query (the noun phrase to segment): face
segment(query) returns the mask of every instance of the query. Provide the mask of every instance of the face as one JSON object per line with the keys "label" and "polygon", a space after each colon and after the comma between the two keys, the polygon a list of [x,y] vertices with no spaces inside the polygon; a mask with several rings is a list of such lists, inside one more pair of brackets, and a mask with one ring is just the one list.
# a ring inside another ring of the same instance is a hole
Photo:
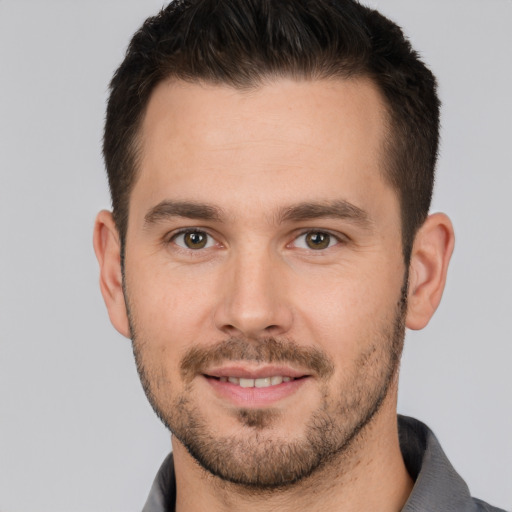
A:
{"label": "face", "polygon": [[181,444],[208,470],[226,480],[252,486],[269,487],[297,482],[345,451],[392,394],[403,338],[405,268],[402,255],[398,198],[383,178],[384,109],[379,94],[368,80],[295,82],[282,80],[248,91],[238,91],[228,87],[170,82],[160,84],[153,93],[142,126],[140,174],[131,195],[124,272],[124,288],[138,369],[150,403]]}

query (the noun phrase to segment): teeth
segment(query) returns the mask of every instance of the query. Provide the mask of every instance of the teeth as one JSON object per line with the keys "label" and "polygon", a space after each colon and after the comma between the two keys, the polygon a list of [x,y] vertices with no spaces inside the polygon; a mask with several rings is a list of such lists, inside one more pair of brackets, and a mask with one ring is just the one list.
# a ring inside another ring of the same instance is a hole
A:
{"label": "teeth", "polygon": [[271,385],[271,378],[269,377],[265,378],[259,378],[254,380],[254,383],[255,387],[260,388],[267,387]]}
{"label": "teeth", "polygon": [[219,377],[219,382],[228,382],[232,384],[238,385],[243,388],[252,388],[250,387],[263,388],[278,385],[282,383],[286,383],[292,381],[293,377],[273,376],[271,377],[260,378],[254,379],[247,378],[227,377]]}

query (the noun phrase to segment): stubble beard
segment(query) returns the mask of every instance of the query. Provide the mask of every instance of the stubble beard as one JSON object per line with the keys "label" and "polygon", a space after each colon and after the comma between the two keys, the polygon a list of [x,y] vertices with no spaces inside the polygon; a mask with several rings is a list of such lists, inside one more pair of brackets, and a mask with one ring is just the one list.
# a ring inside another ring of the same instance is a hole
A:
{"label": "stubble beard", "polygon": [[144,347],[147,341],[139,338],[134,327],[133,317],[129,313],[134,354],[140,379],[147,397],[156,414],[204,470],[223,480],[256,492],[292,486],[332,463],[350,455],[355,439],[363,433],[381,407],[397,377],[404,339],[407,302],[407,279],[406,275],[393,320],[376,334],[367,351],[361,354],[356,363],[354,373],[345,377],[338,387],[340,394],[335,397],[330,396],[328,383],[334,367],[327,355],[316,349],[306,349],[289,340],[270,338],[257,341],[232,338],[207,349],[192,348],[181,361],[182,378],[187,379],[187,371],[193,375],[193,363],[200,365],[201,357],[205,359],[262,361],[267,363],[309,361],[315,356],[324,364],[324,381],[321,385],[322,403],[312,414],[299,439],[276,437],[271,427],[279,421],[280,413],[273,409],[240,409],[236,412],[241,431],[240,435],[218,436],[202,413],[199,404],[194,404],[190,397],[191,384],[186,385],[182,393],[170,401],[168,395],[172,388],[162,369],[150,368],[144,357]]}

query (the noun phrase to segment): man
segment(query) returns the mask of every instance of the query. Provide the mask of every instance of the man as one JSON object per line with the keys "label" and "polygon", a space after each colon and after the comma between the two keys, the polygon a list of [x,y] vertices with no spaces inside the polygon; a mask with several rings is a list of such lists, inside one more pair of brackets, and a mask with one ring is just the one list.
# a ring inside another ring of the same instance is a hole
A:
{"label": "man", "polygon": [[498,510],[470,497],[469,490],[450,465],[433,434],[420,421],[396,416],[398,373],[405,328],[421,329],[428,323],[441,299],[454,240],[452,225],[444,214],[428,215],[438,146],[439,108],[435,80],[396,26],[378,13],[351,1],[189,0],[174,2],[139,29],[112,81],[105,128],[104,151],[114,211],[98,214],[94,240],[101,271],[100,285],[114,327],[132,340],[138,370],[148,400],[173,435],[173,455],[164,460],[144,510],[280,510],[357,511]]}

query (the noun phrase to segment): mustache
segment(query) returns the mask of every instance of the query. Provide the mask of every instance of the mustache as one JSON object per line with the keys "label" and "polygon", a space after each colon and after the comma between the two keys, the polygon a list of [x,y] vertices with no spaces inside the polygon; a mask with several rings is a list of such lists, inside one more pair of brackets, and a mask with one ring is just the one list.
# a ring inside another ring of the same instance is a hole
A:
{"label": "mustache", "polygon": [[331,376],[334,371],[334,364],[324,352],[315,347],[303,347],[288,339],[278,339],[274,337],[268,337],[256,340],[235,337],[231,337],[213,346],[197,346],[189,348],[182,359],[180,366],[180,372],[184,382],[190,382],[195,375],[205,373],[205,370],[214,365],[229,361],[247,361],[259,363],[289,363],[325,379]]}

